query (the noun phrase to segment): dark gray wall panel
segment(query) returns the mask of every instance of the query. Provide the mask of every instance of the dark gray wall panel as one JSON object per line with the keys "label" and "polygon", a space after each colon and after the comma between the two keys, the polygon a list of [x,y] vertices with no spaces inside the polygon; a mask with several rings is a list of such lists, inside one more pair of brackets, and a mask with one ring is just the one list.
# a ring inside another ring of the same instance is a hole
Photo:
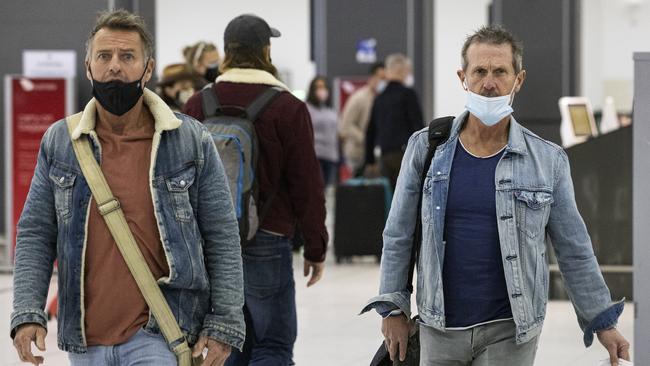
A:
{"label": "dark gray wall panel", "polygon": [[[2,49],[0,56],[0,76],[7,74],[18,74],[22,72],[22,50],[27,49],[71,49],[77,51],[77,89],[78,97],[76,107],[79,111],[91,97],[91,88],[86,76],[83,62],[85,55],[85,40],[95,21],[97,13],[108,8],[109,0],[31,0],[25,1],[9,0],[0,2],[0,42]],[[151,32],[155,34],[155,0],[132,0],[118,2],[120,7],[136,11],[145,17]],[[4,149],[0,149],[0,191],[2,195],[0,211],[0,234],[5,232],[4,184],[5,178],[4,169]],[[0,115],[0,141],[4,141],[4,92],[3,87],[0,91],[0,99],[3,104],[3,111]]]}
{"label": "dark gray wall panel", "polygon": [[539,133],[545,138],[555,142],[560,142],[559,130],[560,116],[558,105],[558,99],[563,96],[576,95],[578,76],[576,69],[579,46],[579,0],[544,1],[522,0],[494,0],[491,17],[494,23],[502,24],[516,35],[524,44],[523,66],[527,71],[527,78],[521,91],[517,96],[514,103],[515,117],[526,126]]}
{"label": "dark gray wall panel", "polygon": [[[381,0],[356,0],[352,2],[345,0],[326,0],[324,6],[325,14],[315,13],[316,17],[324,17],[326,37],[326,68],[318,71],[324,72],[330,77],[342,75],[366,75],[370,65],[357,63],[355,58],[357,43],[360,39],[373,38],[377,39],[377,57],[380,61],[389,54],[397,52],[407,54],[407,1]],[[323,8],[318,6],[313,10],[318,11]]]}

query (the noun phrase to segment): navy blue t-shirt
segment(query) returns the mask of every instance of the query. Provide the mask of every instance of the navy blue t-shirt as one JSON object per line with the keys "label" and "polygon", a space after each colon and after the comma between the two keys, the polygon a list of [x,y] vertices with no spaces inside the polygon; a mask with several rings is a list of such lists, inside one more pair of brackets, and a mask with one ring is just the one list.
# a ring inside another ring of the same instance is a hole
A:
{"label": "navy blue t-shirt", "polygon": [[507,319],[512,317],[503,268],[497,224],[495,194],[495,170],[503,152],[487,158],[479,158],[470,154],[464,149],[459,140],[452,165],[445,218],[445,230],[444,234],[446,242],[443,270],[443,284],[446,320],[446,327],[467,327],[494,320]]}

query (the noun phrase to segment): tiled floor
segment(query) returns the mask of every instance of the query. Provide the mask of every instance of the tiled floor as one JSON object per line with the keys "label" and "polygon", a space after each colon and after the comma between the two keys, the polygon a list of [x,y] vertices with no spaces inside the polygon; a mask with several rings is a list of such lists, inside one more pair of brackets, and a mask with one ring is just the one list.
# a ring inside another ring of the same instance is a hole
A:
{"label": "tiled floor", "polygon": [[[323,280],[314,287],[306,288],[301,272],[302,266],[300,258],[296,257],[297,298],[299,322],[299,334],[295,349],[296,365],[323,366],[339,365],[344,366],[368,365],[373,353],[381,341],[379,317],[373,313],[357,315],[365,300],[377,292],[379,267],[372,258],[361,258],[350,264],[337,265],[329,260]],[[570,302],[551,302],[548,307],[547,318],[541,338],[536,366],[596,366],[598,361],[606,357],[604,350],[598,343],[586,350],[581,342],[581,335]],[[3,274],[0,278],[0,329],[3,335],[0,339],[0,365],[20,365],[8,335],[9,317],[11,306],[11,276]],[[66,355],[56,349],[56,322],[50,322],[45,355],[45,365],[67,365]],[[628,304],[620,320],[619,329],[632,342],[634,310],[632,304]]]}

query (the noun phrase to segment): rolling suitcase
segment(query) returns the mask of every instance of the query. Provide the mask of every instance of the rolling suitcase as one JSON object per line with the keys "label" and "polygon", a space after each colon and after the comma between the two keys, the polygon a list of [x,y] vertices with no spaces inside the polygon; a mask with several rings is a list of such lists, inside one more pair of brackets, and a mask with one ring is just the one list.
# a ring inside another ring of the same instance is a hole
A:
{"label": "rolling suitcase", "polygon": [[334,239],[334,252],[337,263],[341,263],[343,259],[353,256],[371,255],[380,259],[382,251],[382,234],[389,210],[392,197],[392,191],[387,178],[377,178],[371,179],[355,178],[348,180],[337,187],[336,196]]}

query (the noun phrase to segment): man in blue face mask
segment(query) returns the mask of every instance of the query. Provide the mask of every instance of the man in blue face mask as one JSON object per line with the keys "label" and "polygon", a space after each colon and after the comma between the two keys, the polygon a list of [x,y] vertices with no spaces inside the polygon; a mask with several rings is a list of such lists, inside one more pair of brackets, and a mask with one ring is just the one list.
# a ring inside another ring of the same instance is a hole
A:
{"label": "man in blue face mask", "polygon": [[[408,340],[411,294],[408,290],[408,269],[417,217],[422,217],[422,239],[417,271],[417,306],[420,318],[420,365],[467,365],[532,366],[545,314],[548,292],[547,238],[554,248],[567,290],[575,308],[586,346],[591,344],[595,334],[610,354],[612,365],[617,364],[619,357],[629,360],[629,342],[614,328],[624,305],[622,301],[614,302],[600,272],[585,225],[576,206],[567,155],[560,147],[542,139],[520,125],[513,117],[512,102],[524,83],[526,72],[522,68],[522,46],[511,33],[498,26],[488,26],[468,37],[462,49],[462,69],[456,72],[467,95],[466,110],[453,121],[448,139],[437,147],[428,171],[424,171],[428,142],[427,129],[415,133],[409,140],[384,236],[384,249],[382,258],[380,295],[370,300],[364,310],[375,309],[384,316],[382,328],[391,358],[404,358]],[[421,212],[416,211],[421,196]]]}
{"label": "man in blue face mask", "polygon": [[[232,347],[241,349],[244,341],[243,278],[239,231],[223,167],[209,133],[199,122],[186,115],[172,112],[162,99],[145,87],[153,72],[153,41],[142,18],[123,10],[101,14],[87,41],[86,70],[95,95],[82,112],[53,124],[43,138],[31,187],[17,230],[14,288],[14,311],[11,317],[11,334],[21,360],[35,364],[42,363],[43,358],[32,353],[31,343],[44,352],[47,322],[43,308],[47,295],[54,261],[58,260],[59,295],[58,316],[58,346],[69,354],[71,365],[147,364],[178,365],[175,353],[189,345],[197,357],[207,348],[204,365],[223,365]],[[118,228],[122,234],[130,231],[151,275],[152,289],[157,284],[165,301],[153,304],[142,292],[113,236],[115,225],[107,225],[104,218],[121,207],[128,228]],[[94,156],[115,199],[95,200],[88,183],[94,181],[83,174],[73,145],[86,144],[91,151],[86,156]],[[174,323],[183,335],[171,340],[166,325]],[[164,302],[173,316],[160,316]],[[106,211],[106,202],[114,205]]]}

